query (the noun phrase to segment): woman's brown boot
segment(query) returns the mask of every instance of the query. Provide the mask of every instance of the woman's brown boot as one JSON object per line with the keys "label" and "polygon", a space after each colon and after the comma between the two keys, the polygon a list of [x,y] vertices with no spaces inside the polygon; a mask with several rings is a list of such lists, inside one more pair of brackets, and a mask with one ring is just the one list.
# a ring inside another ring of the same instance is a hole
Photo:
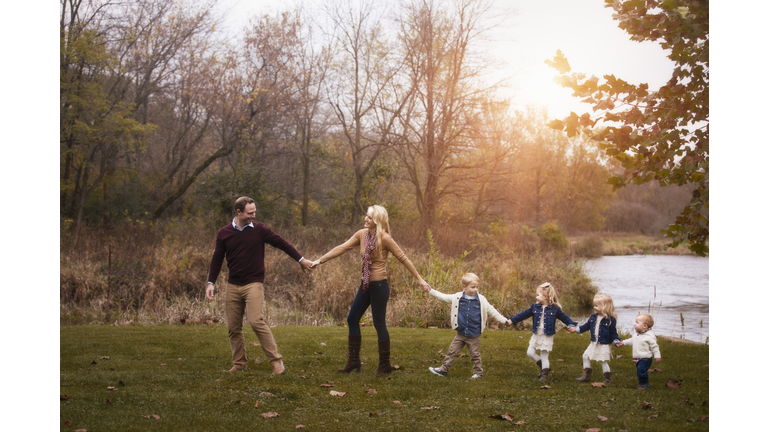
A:
{"label": "woman's brown boot", "polygon": [[390,362],[390,340],[378,340],[379,358],[379,364],[376,373],[377,376],[381,376],[381,375],[386,373],[390,373],[392,369]]}
{"label": "woman's brown boot", "polygon": [[359,356],[361,345],[361,335],[349,335],[348,340],[348,359],[347,363],[344,368],[336,370],[339,372],[349,373],[353,370],[360,371],[361,365]]}
{"label": "woman's brown boot", "polygon": [[585,382],[589,382],[590,380],[592,369],[590,368],[585,368],[583,371],[583,375],[580,377],[575,379],[576,381]]}

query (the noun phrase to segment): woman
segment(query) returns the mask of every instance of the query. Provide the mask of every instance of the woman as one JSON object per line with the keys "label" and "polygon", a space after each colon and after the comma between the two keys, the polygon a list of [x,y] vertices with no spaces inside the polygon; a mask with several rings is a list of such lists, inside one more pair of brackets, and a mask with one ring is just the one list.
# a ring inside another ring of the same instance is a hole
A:
{"label": "woman", "polygon": [[430,286],[422,278],[418,272],[390,235],[387,210],[381,206],[375,205],[368,208],[363,229],[359,230],[345,243],[336,247],[316,261],[314,265],[318,265],[340,256],[355,248],[359,248],[362,258],[362,280],[347,319],[349,330],[349,353],[347,365],[337,371],[348,373],[354,370],[360,371],[361,365],[359,356],[361,343],[360,321],[367,308],[371,306],[374,326],[377,332],[379,353],[379,364],[376,372],[378,376],[391,372],[390,355],[390,340],[386,325],[386,308],[390,291],[387,280],[386,262],[390,252],[414,275],[422,288]]}

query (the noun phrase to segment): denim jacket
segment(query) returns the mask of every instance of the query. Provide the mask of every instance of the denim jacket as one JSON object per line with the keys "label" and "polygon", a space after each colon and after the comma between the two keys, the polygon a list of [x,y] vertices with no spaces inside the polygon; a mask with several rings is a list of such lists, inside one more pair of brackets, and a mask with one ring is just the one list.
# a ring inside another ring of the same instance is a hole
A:
{"label": "denim jacket", "polygon": [[595,331],[596,323],[598,319],[597,313],[593,313],[586,323],[576,329],[578,333],[583,333],[588,329],[591,334],[591,342],[597,341],[598,344],[609,344],[613,343],[614,345],[620,341],[616,328],[616,318],[609,316],[604,317],[601,322],[596,341]]}
{"label": "denim jacket", "polygon": [[513,324],[516,324],[532,316],[533,316],[533,323],[532,332],[535,333],[539,327],[540,319],[543,311],[545,311],[544,326],[544,331],[545,335],[550,336],[555,334],[555,320],[558,319],[562,322],[567,325],[568,328],[576,326],[576,323],[570,318],[556,305],[547,305],[546,310],[542,304],[533,303],[530,308],[510,318]]}

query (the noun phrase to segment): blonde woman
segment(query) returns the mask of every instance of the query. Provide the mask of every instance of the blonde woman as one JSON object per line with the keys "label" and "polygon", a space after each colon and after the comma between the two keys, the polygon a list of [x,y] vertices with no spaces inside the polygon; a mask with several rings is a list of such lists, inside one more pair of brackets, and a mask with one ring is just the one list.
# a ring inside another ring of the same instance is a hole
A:
{"label": "blonde woman", "polygon": [[391,252],[410,272],[417,280],[419,285],[424,289],[429,286],[391,236],[388,219],[388,214],[384,206],[374,205],[368,208],[364,223],[364,228],[358,231],[346,242],[336,247],[315,261],[315,266],[324,263],[354,249],[358,249],[362,258],[361,282],[347,318],[349,333],[348,339],[349,351],[347,364],[339,372],[349,373],[353,370],[360,371],[361,365],[360,359],[361,335],[359,322],[370,305],[374,324],[378,338],[379,362],[376,374],[380,375],[391,372],[390,355],[390,340],[386,325],[386,309],[390,291],[387,280],[386,261]]}

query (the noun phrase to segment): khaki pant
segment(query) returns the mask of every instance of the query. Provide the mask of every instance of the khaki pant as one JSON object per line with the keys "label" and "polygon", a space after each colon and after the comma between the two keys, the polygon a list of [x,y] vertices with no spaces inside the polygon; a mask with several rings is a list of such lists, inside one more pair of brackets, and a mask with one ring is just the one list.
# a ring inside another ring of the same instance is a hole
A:
{"label": "khaki pant", "polygon": [[245,368],[248,362],[243,331],[243,316],[246,315],[248,323],[255,333],[266,356],[271,364],[282,360],[282,356],[278,353],[276,343],[269,327],[264,319],[263,308],[264,301],[263,284],[257,282],[242,286],[229,283],[228,285],[225,300],[226,318],[234,365],[241,368]]}
{"label": "khaki pant", "polygon": [[440,370],[447,373],[450,369],[455,358],[464,346],[465,344],[467,346],[474,366],[473,373],[482,376],[483,372],[479,348],[480,344],[480,336],[470,338],[457,333],[452,343],[441,367]]}

